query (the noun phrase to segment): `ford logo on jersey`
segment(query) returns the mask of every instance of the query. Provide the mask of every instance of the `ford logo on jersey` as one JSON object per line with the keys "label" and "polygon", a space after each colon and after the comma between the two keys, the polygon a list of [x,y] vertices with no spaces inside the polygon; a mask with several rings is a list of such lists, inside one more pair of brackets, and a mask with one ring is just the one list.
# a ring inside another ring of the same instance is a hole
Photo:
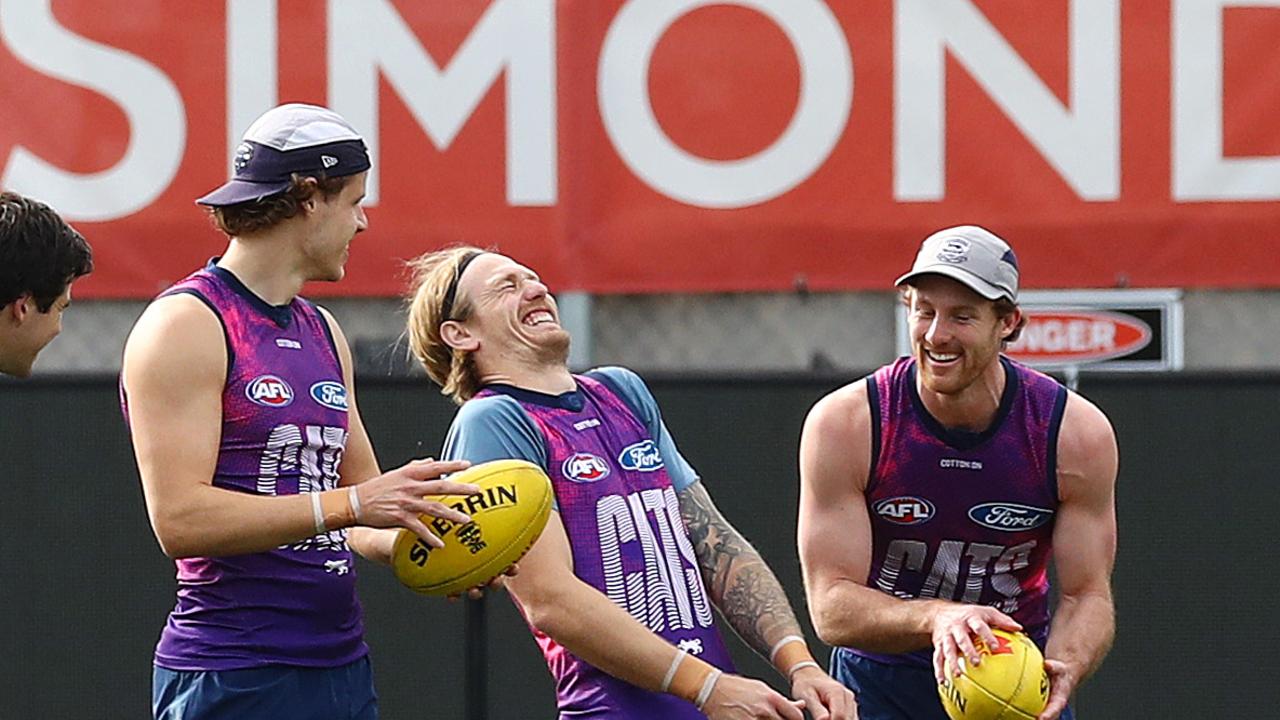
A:
{"label": "ford logo on jersey", "polygon": [[562,472],[565,477],[573,482],[584,483],[596,482],[610,475],[610,470],[605,460],[592,454],[579,452],[572,455],[565,460],[562,466]]}
{"label": "ford logo on jersey", "polygon": [[1034,529],[1048,523],[1052,518],[1054,511],[1015,503],[985,503],[972,507],[968,512],[969,518],[979,525],[996,530],[1008,532],[1016,532]]}
{"label": "ford logo on jersey", "polygon": [[934,506],[926,499],[912,496],[900,496],[877,501],[872,508],[876,514],[890,522],[902,525],[911,525],[923,523],[933,517],[935,510]]}
{"label": "ford logo on jersey", "polygon": [[348,411],[347,391],[343,384],[328,380],[315,383],[310,389],[311,396],[318,404],[331,409],[343,412]]}
{"label": "ford logo on jersey", "polygon": [[645,472],[653,472],[663,468],[664,464],[656,444],[651,440],[646,440],[633,444],[625,448],[619,456],[618,461],[621,467],[627,470]]}
{"label": "ford logo on jersey", "polygon": [[294,400],[294,393],[291,387],[282,379],[273,375],[261,375],[250,382],[246,388],[246,396],[252,401],[257,404],[270,407],[283,407],[289,405]]}

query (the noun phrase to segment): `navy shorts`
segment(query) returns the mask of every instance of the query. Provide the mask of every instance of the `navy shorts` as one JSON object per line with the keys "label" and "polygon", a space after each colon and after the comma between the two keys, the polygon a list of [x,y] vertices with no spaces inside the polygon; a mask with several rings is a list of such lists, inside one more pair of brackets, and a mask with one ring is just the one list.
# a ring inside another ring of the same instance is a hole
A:
{"label": "navy shorts", "polygon": [[[932,668],[913,665],[885,663],[863,657],[843,648],[837,648],[831,655],[831,676],[856,692],[860,720],[949,720],[939,698]],[[1070,707],[1060,715],[1060,720],[1074,720]]]}
{"label": "navy shorts", "polygon": [[155,666],[153,672],[152,706],[154,720],[210,720],[231,718],[245,720],[378,720],[377,697],[373,687],[371,666],[367,656],[349,664],[333,668],[313,668],[275,665],[257,668],[216,671],[178,671]]}

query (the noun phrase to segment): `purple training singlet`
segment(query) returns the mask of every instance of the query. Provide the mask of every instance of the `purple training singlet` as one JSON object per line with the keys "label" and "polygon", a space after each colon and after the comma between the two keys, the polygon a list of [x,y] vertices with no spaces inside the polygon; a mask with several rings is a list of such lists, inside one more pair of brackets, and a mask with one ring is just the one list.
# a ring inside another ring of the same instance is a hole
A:
{"label": "purple training singlet", "polygon": [[[728,672],[733,672],[730,656],[714,624],[713,613],[679,507],[676,493],[654,440],[624,401],[602,382],[576,375],[581,407],[555,407],[516,398],[541,431],[546,441],[547,467],[553,484],[559,512],[572,548],[575,574],[667,641]],[[646,691],[597,669],[535,629],[534,633],[556,682],[560,718],[663,719],[705,718],[692,704],[669,694]],[[489,388],[476,397],[495,393]]]}
{"label": "purple training singlet", "polygon": [[[865,496],[871,517],[873,544],[868,586],[901,598],[937,598],[992,606],[1013,617],[1043,645],[1049,618],[1047,569],[1057,506],[1056,445],[1067,393],[1055,380],[1001,356],[1006,373],[1006,387],[994,422],[985,432],[975,433],[945,429],[925,408],[916,389],[916,361],[905,357],[877,371],[866,383],[874,420],[872,467]],[[901,656],[854,651],[883,662],[929,663],[928,649]]]}
{"label": "purple training singlet", "polygon": [[[193,294],[211,308],[223,325],[228,351],[228,369],[222,400],[221,438],[213,485],[231,491],[263,495],[287,495],[335,488],[348,430],[347,390],[328,324],[314,305],[297,297],[288,306],[270,307],[225,269],[211,265],[171,287],[161,295]],[[346,530],[325,533],[265,552],[225,557],[198,557],[177,560],[178,599],[156,647],[155,664],[173,670],[225,670],[277,664],[314,667],[337,667],[365,656],[361,610],[356,597],[354,558],[346,543]]]}

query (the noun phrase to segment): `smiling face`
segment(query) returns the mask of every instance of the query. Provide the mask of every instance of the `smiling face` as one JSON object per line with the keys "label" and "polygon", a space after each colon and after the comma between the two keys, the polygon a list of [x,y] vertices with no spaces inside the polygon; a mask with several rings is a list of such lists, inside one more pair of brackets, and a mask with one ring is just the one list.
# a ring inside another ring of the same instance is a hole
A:
{"label": "smiling face", "polygon": [[327,197],[321,192],[316,192],[309,201],[315,204],[308,214],[308,221],[311,226],[303,245],[303,252],[311,268],[309,275],[311,279],[327,281],[340,281],[345,273],[345,265],[349,256],[349,246],[356,234],[368,228],[368,221],[361,203],[365,195],[367,172],[362,172],[349,179],[338,194]]}
{"label": "smiling face", "polygon": [[1019,311],[1003,317],[996,314],[995,303],[982,297],[961,283],[939,275],[925,275],[918,278],[906,292],[912,353],[917,362],[919,380],[925,389],[943,395],[957,395],[970,387],[997,362],[1002,340],[1012,332],[1021,317]]}
{"label": "smiling face", "polygon": [[567,361],[570,339],[569,333],[560,326],[556,301],[535,272],[505,256],[494,253],[485,253],[476,257],[466,268],[458,282],[455,304],[455,316],[466,315],[460,323],[465,329],[476,361],[480,366],[503,372],[509,363],[536,365],[564,365]]}

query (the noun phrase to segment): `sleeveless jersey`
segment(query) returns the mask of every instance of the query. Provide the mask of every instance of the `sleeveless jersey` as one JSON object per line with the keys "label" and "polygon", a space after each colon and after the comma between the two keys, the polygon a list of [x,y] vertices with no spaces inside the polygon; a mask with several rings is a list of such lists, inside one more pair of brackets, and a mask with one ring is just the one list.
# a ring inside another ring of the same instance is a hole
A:
{"label": "sleeveless jersey", "polygon": [[[262,495],[287,495],[335,488],[348,430],[346,394],[341,367],[327,321],[311,303],[297,297],[287,306],[272,307],[250,292],[232,273],[211,264],[168,289],[160,297],[186,292],[200,299],[221,319],[227,345],[228,367],[222,399],[221,438],[213,485],[230,491]],[[344,530],[327,532],[265,552],[225,557],[197,557],[177,560],[178,599],[158,642],[155,664],[173,670],[226,670],[276,664],[334,668],[366,655],[360,607],[355,594],[355,568]]]}
{"label": "sleeveless jersey", "polygon": [[[667,641],[728,672],[733,672],[730,656],[714,624],[713,614],[680,511],[674,487],[653,438],[624,401],[603,383],[585,376],[575,376],[579,391],[567,395],[569,401],[553,405],[529,401],[529,393],[510,392],[538,427],[546,442],[547,471],[552,481],[559,512],[572,549],[575,574]],[[533,629],[555,681],[561,718],[674,719],[706,717],[690,703],[669,694],[647,691],[612,676],[581,660],[549,637]],[[490,387],[477,394],[477,398],[504,391]]]}
{"label": "sleeveless jersey", "polygon": [[[915,360],[905,357],[881,369],[866,381],[873,419],[872,469],[865,494],[874,537],[868,586],[901,598],[937,598],[993,606],[1017,620],[1042,647],[1048,631],[1048,563],[1057,504],[1056,447],[1067,392],[1055,380],[1001,356],[1007,381],[995,420],[987,430],[977,433],[946,429],[927,411],[917,392]],[[928,665],[929,649],[905,655],[860,654],[881,661]]]}

